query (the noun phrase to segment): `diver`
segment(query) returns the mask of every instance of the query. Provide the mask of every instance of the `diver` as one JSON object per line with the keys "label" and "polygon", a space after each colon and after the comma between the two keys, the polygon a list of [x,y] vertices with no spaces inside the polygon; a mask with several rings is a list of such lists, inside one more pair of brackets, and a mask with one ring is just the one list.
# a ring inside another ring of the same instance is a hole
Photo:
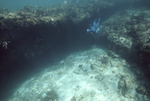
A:
{"label": "diver", "polygon": [[90,27],[91,28],[87,29],[87,32],[94,33],[98,33],[100,24],[100,17],[98,20],[94,20],[92,26],[91,24],[89,25]]}

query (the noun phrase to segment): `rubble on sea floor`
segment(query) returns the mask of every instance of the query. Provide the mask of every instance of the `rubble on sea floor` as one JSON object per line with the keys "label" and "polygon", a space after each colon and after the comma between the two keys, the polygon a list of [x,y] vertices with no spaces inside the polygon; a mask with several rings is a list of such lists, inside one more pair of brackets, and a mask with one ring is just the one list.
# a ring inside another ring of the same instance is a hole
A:
{"label": "rubble on sea floor", "polygon": [[19,100],[25,101],[29,100],[44,101],[85,101],[121,101],[119,100],[128,101],[139,101],[137,100],[144,101],[149,101],[150,99],[148,98],[149,94],[148,84],[139,68],[134,64],[130,64],[124,59],[123,59],[117,54],[111,51],[107,52],[99,48],[92,48],[92,49],[82,52],[80,52],[72,54],[65,59],[61,60],[58,64],[51,66],[32,77],[21,85],[17,89],[13,95],[8,101],[21,101]]}

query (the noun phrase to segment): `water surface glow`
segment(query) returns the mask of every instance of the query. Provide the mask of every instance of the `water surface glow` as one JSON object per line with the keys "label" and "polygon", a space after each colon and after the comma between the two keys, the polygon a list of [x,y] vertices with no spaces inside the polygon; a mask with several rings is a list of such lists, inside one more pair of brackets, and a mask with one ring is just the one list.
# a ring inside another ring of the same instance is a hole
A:
{"label": "water surface glow", "polygon": [[60,3],[64,3],[66,1],[72,1],[70,0],[0,0],[0,8],[6,8],[10,10],[13,10],[20,9],[27,5],[33,6],[37,6],[48,7],[48,6]]}

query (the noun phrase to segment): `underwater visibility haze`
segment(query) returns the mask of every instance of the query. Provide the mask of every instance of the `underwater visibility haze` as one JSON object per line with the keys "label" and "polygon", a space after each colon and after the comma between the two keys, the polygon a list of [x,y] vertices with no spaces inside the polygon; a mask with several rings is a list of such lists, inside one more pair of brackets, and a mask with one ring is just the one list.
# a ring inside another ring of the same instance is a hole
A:
{"label": "underwater visibility haze", "polygon": [[0,101],[150,101],[150,26],[150,0],[69,0],[0,0]]}
{"label": "underwater visibility haze", "polygon": [[48,7],[56,4],[60,4],[65,2],[69,2],[72,0],[0,0],[0,8],[6,8],[12,11],[18,10],[23,8],[23,7],[28,5],[33,6]]}

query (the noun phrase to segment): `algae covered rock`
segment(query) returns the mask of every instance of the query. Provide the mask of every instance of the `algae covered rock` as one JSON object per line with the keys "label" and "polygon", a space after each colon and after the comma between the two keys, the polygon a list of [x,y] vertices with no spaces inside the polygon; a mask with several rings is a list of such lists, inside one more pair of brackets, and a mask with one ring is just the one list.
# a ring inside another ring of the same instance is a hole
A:
{"label": "algae covered rock", "polygon": [[114,50],[119,53],[123,56],[138,63],[143,65],[144,66],[143,70],[147,76],[149,75],[150,61],[149,57],[150,57],[150,18],[149,20],[150,14],[150,9],[143,8],[141,9],[127,9],[119,12],[115,14],[103,23],[100,30],[99,35],[100,41],[102,36],[104,36],[109,42],[109,49]]}
{"label": "algae covered rock", "polygon": [[40,101],[58,101],[58,96],[54,90],[50,90],[52,91],[47,91],[45,95],[44,93],[42,100]]}

